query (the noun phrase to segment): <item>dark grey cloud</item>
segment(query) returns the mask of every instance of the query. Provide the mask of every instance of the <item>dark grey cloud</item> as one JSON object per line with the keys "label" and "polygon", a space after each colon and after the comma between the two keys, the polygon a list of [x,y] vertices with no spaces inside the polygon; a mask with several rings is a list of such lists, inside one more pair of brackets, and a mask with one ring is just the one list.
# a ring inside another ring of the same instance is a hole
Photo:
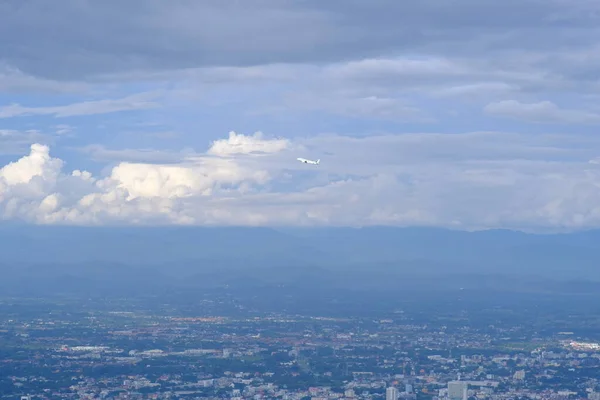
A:
{"label": "dark grey cloud", "polygon": [[414,53],[479,55],[483,52],[522,51],[543,51],[580,48],[596,43],[600,35],[598,16],[599,4],[591,1],[537,0],[455,0],[441,2],[432,0],[297,0],[102,0],[63,0],[49,3],[43,0],[6,0],[0,3],[0,59],[24,72],[46,78],[74,80],[101,74],[121,73],[139,70],[150,71],[208,66],[246,66],[270,63],[329,62],[407,52]]}

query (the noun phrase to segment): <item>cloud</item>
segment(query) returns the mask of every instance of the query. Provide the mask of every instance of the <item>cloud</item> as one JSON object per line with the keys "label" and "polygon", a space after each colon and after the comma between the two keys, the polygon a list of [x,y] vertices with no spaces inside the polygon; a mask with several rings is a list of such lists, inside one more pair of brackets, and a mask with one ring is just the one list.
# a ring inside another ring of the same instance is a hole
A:
{"label": "cloud", "polygon": [[590,2],[541,1],[531,0],[495,4],[466,0],[445,4],[429,0],[412,0],[399,3],[393,0],[377,0],[366,3],[355,0],[284,2],[276,0],[236,2],[196,2],[175,0],[165,3],[154,0],[133,0],[126,3],[110,0],[101,3],[65,0],[51,10],[39,9],[37,0],[29,0],[18,4],[4,3],[0,9],[0,46],[7,61],[29,74],[62,79],[69,77],[79,78],[96,74],[141,70],[162,70],[214,66],[246,66],[274,63],[316,63],[377,56],[387,53],[413,53],[434,52],[446,54],[476,54],[486,51],[501,53],[510,46],[528,52],[541,50],[581,47],[597,42],[598,26],[594,16],[599,6]]}
{"label": "cloud", "polygon": [[[196,220],[193,216],[187,215],[191,209],[179,209],[183,205],[174,201],[191,197],[203,199],[218,193],[226,194],[232,191],[239,193],[251,190],[253,185],[265,184],[271,179],[268,171],[257,168],[247,168],[251,163],[239,163],[234,159],[226,157],[206,157],[186,160],[176,165],[124,162],[118,163],[105,178],[94,178],[89,172],[76,170],[71,173],[63,172],[63,160],[51,157],[48,146],[33,144],[30,154],[3,167],[0,171],[0,208],[3,218],[20,218],[39,223],[102,223],[118,221],[134,222],[138,219],[161,220],[178,223]],[[214,154],[251,154],[257,149],[278,149],[278,141],[262,139],[260,134],[246,137],[232,133],[230,143],[217,141],[208,151]],[[246,149],[240,149],[236,140],[247,145]]]}
{"label": "cloud", "polygon": [[62,136],[71,135],[74,129],[73,127],[67,124],[60,124],[55,126],[56,132],[55,130],[56,135]]}
{"label": "cloud", "polygon": [[[244,114],[264,118],[300,117],[307,114],[396,123],[441,123],[451,115],[470,118],[512,114],[504,109],[518,107],[513,99],[529,99],[529,107],[549,107],[544,101],[570,104],[570,110],[546,110],[543,117],[530,117],[553,122],[583,120],[590,124],[596,117],[594,111],[583,111],[589,107],[584,96],[594,96],[598,87],[571,74],[565,69],[557,69],[541,60],[550,60],[550,53],[530,56],[513,54],[508,57],[491,52],[475,56],[433,54],[389,56],[311,65],[272,64],[248,67],[200,68],[161,74],[141,75],[137,78],[173,83],[169,96],[171,106],[180,108],[195,104],[213,108],[242,107]],[[475,111],[468,108],[473,106],[480,108]],[[519,103],[522,109],[528,103]],[[560,111],[561,117],[554,117]]]}
{"label": "cloud", "polygon": [[53,143],[54,141],[52,137],[41,132],[35,129],[31,129],[26,131],[22,131],[11,129],[0,129],[0,154],[12,155],[21,154],[29,147],[31,143],[40,142],[47,144]]}
{"label": "cloud", "polygon": [[83,82],[63,81],[62,82],[50,79],[41,78],[26,74],[14,67],[0,61],[0,92],[9,93],[17,93],[21,92],[34,91],[46,93],[84,93],[89,89],[89,85]]}
{"label": "cloud", "polygon": [[16,186],[29,183],[34,177],[40,177],[45,181],[51,181],[55,180],[59,170],[62,168],[62,161],[58,159],[52,159],[49,155],[49,147],[38,144],[33,144],[29,156],[20,159],[3,167],[0,173],[0,176],[8,186]]}
{"label": "cloud", "polygon": [[505,100],[487,105],[483,111],[491,115],[517,119],[537,123],[556,123],[579,124],[595,124],[600,123],[600,113],[569,109],[561,109],[555,104],[549,101],[544,101],[536,103],[524,103],[514,100]]}
{"label": "cloud", "polygon": [[122,111],[138,110],[159,107],[158,103],[150,101],[157,97],[157,93],[142,93],[128,96],[120,99],[114,99],[90,101],[84,101],[63,106],[45,107],[24,107],[18,104],[13,104],[4,107],[0,107],[0,118],[8,118],[21,116],[42,115],[53,115],[56,117],[66,117],[112,113]]}
{"label": "cloud", "polygon": [[[299,225],[436,225],[466,228],[503,227],[527,229],[538,228],[573,229],[600,225],[600,171],[588,162],[600,147],[597,141],[593,150],[587,142],[568,149],[569,137],[542,135],[532,138],[525,135],[485,132],[458,134],[408,134],[353,138],[334,135],[282,141],[259,133],[249,136],[232,132],[228,138],[214,141],[207,151],[171,164],[140,162],[120,162],[101,178],[84,171],[66,171],[64,162],[50,155],[50,148],[42,145],[31,145],[30,154],[0,169],[0,217],[7,219],[20,218],[34,223],[101,224],[130,223],[149,224]],[[329,154],[318,168],[309,168],[295,161],[293,150],[309,146]],[[512,158],[518,149],[523,158]]]}
{"label": "cloud", "polygon": [[[471,129],[494,129],[487,115],[516,115],[514,101],[528,101],[517,107],[546,107],[543,115],[537,110],[522,111],[514,120],[594,123],[597,117],[583,96],[595,96],[600,86],[598,47],[600,29],[590,18],[598,6],[587,2],[576,5],[557,0],[549,2],[528,0],[510,5],[482,5],[472,0],[460,0],[449,6],[411,0],[400,5],[390,0],[377,0],[366,5],[356,1],[324,3],[314,0],[299,3],[274,1],[240,2],[226,6],[212,2],[193,4],[177,0],[168,3],[132,1],[136,8],[132,16],[133,5],[115,2],[82,4],[68,0],[42,16],[31,0],[18,7],[0,5],[0,40],[5,76],[28,80],[31,84],[19,87],[27,92],[60,89],[62,84],[86,95],[77,103],[32,107],[21,101],[0,109],[0,117],[47,115],[64,117],[159,107],[170,112],[153,113],[150,118],[165,121],[165,132],[176,132],[181,122],[204,112],[213,116],[224,112],[242,124],[253,118],[299,121],[308,129],[325,124],[325,130],[337,129],[320,121],[324,118],[369,121],[379,128],[383,124],[436,124],[460,123],[468,116]],[[138,92],[140,88],[161,88],[161,102],[141,94],[116,99],[125,90]],[[95,100],[99,93],[112,95],[113,100]],[[564,104],[565,110],[550,110],[553,104]],[[62,25],[65,18],[78,23]],[[251,45],[240,38],[253,37]],[[400,13],[391,19],[390,12]]]}
{"label": "cloud", "polygon": [[263,140],[263,136],[262,132],[258,132],[251,136],[240,135],[232,131],[227,139],[222,139],[214,141],[207,153],[211,155],[224,156],[239,154],[266,153],[274,153],[282,151],[290,146],[290,141],[286,139],[281,139]]}
{"label": "cloud", "polygon": [[186,158],[197,154],[192,150],[183,150],[178,152],[152,149],[121,149],[119,150],[109,149],[102,145],[89,145],[74,149],[80,152],[89,155],[92,160],[97,161],[125,161],[134,162],[157,163],[173,163],[180,162]]}
{"label": "cloud", "polygon": [[285,96],[284,102],[279,105],[265,112],[278,112],[283,109],[287,111],[296,112],[302,111],[326,113],[351,118],[372,118],[378,120],[401,121],[425,121],[429,119],[424,112],[409,104],[404,99],[389,97],[381,97],[374,95],[365,96],[332,92],[326,93],[304,91],[306,92],[295,92]]}

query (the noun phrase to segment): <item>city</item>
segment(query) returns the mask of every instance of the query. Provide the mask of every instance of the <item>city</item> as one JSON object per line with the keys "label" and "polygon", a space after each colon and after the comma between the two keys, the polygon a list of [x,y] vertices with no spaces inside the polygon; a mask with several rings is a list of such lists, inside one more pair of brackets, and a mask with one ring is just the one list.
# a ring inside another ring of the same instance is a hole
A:
{"label": "city", "polygon": [[472,323],[471,311],[432,303],[430,312],[403,310],[400,303],[382,307],[372,302],[375,317],[304,315],[247,308],[241,305],[251,303],[244,291],[228,293],[224,290],[197,297],[186,307],[152,297],[137,299],[55,297],[51,300],[30,298],[3,299],[0,305],[2,321],[0,328],[2,363],[0,367],[0,392],[6,398],[52,399],[67,398],[92,399],[180,398],[285,399],[474,399],[600,399],[600,330],[591,330],[587,322],[573,318],[571,325],[576,332],[562,331],[564,315],[546,315],[540,306],[537,313],[547,323],[532,325],[510,324],[502,317],[511,311],[506,306],[484,310],[497,325],[488,322]]}

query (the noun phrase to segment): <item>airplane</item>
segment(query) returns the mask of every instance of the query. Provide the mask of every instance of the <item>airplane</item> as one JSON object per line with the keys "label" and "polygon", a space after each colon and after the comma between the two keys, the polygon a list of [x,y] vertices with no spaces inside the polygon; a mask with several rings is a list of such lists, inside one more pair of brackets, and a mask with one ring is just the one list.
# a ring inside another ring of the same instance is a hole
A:
{"label": "airplane", "polygon": [[319,159],[315,161],[302,158],[297,158],[297,160],[303,163],[311,164],[316,165],[320,164],[320,159]]}

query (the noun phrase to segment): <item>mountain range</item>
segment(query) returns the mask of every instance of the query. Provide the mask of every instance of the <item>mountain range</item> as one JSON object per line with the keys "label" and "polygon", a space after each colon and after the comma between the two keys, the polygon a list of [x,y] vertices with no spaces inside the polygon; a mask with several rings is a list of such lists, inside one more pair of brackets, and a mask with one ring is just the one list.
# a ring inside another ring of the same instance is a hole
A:
{"label": "mountain range", "polygon": [[0,266],[12,269],[27,266],[75,266],[82,270],[87,265],[116,265],[159,270],[170,275],[188,276],[209,271],[249,271],[256,268],[287,269],[316,268],[344,272],[381,270],[429,274],[509,274],[571,280],[600,280],[600,230],[563,234],[534,234],[505,230],[493,230],[469,232],[434,228],[405,228],[383,227],[348,228],[287,228],[283,229],[244,227],[92,227],[1,225],[0,230]]}

